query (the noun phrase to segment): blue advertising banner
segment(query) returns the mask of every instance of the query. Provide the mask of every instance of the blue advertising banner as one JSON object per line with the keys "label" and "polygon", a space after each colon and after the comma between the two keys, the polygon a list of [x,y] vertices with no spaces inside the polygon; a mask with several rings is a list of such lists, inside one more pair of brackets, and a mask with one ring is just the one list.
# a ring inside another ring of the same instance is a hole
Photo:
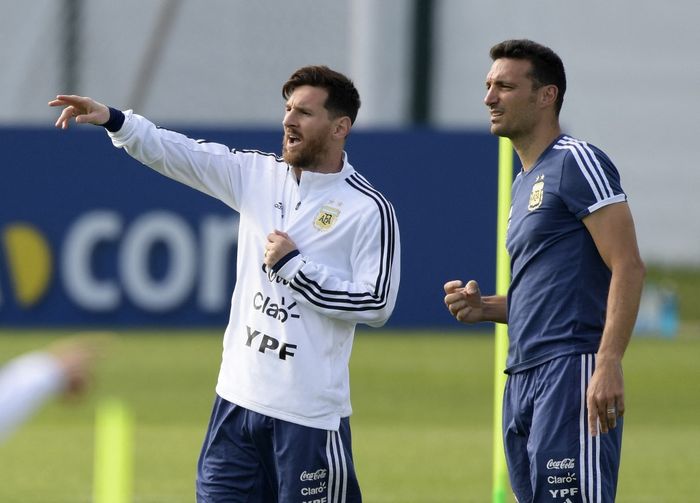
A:
{"label": "blue advertising banner", "polygon": [[[3,326],[168,326],[224,326],[227,320],[231,293],[234,286],[238,215],[220,202],[151,171],[112,146],[104,131],[96,127],[75,127],[67,131],[43,129],[0,129],[3,180],[0,185],[0,321]],[[494,290],[497,157],[497,140],[488,134],[459,131],[405,130],[353,132],[347,146],[350,163],[393,202],[399,222],[402,242],[402,278],[397,306],[389,327],[456,327],[442,303],[442,284],[449,279],[478,279],[485,293]],[[180,128],[182,133],[235,147],[280,152],[281,132]]]}

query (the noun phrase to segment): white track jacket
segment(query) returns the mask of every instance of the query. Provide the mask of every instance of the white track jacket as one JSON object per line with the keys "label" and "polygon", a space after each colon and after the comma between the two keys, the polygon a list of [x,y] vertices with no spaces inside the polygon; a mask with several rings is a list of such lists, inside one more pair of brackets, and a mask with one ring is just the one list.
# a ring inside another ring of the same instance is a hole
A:
{"label": "white track jacket", "polygon": [[[383,326],[394,309],[400,278],[400,246],[398,225],[392,205],[345,161],[341,172],[333,174],[303,173],[298,182],[293,171],[280,157],[255,151],[230,149],[224,145],[196,141],[176,132],[157,128],[146,119],[127,110],[125,122],[118,132],[109,134],[115,147],[125,148],[130,155],[164,175],[213,196],[240,213],[237,261],[237,279],[232,298],[229,324],[225,331],[222,362],[216,392],[224,399],[261,414],[315,428],[338,430],[340,418],[351,415],[348,366],[356,323]],[[263,256],[268,234],[276,229],[287,232],[300,252],[274,271],[264,267]]]}

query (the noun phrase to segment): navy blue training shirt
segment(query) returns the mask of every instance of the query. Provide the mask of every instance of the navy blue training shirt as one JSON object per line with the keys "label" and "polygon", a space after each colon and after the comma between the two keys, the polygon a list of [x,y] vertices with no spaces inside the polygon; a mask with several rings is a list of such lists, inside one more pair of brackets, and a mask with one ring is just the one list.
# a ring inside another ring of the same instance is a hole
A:
{"label": "navy blue training shirt", "polygon": [[609,204],[626,201],[626,196],[621,189],[619,173],[609,158],[596,147],[563,134],[545,150],[531,170],[518,173],[512,188],[512,201],[506,243],[511,260],[511,283],[508,293],[509,350],[506,373],[516,373],[560,356],[596,352],[602,335],[611,273],[600,256],[592,238],[582,221],[589,214]]}

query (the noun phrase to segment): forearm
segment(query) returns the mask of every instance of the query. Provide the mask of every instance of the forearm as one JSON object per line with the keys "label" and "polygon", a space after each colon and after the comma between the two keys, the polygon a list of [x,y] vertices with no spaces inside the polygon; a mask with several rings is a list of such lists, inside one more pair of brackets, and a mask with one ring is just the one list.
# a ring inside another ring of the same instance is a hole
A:
{"label": "forearm", "polygon": [[381,326],[388,320],[394,308],[398,291],[399,275],[398,264],[387,272],[386,282],[380,283],[386,287],[378,287],[367,278],[358,278],[351,281],[343,280],[332,274],[327,267],[296,255],[282,266],[277,272],[280,276],[288,280],[292,295],[297,302],[328,317],[354,323],[363,323],[372,326]]}
{"label": "forearm", "polygon": [[486,296],[482,297],[482,316],[484,321],[499,323],[507,323],[507,296],[495,296]]}
{"label": "forearm", "polygon": [[626,262],[613,270],[607,304],[606,321],[600,346],[597,355],[598,360],[602,359],[616,361],[621,361],[632,334],[639,307],[645,272],[644,267],[640,260]]}
{"label": "forearm", "polygon": [[127,111],[121,127],[117,132],[110,131],[109,135],[115,147],[124,148],[129,155],[163,175],[221,200],[238,211],[239,207],[236,172],[240,169],[228,147],[215,143],[197,141],[177,132],[157,127],[145,118]]}
{"label": "forearm", "polygon": [[37,352],[20,356],[5,365],[0,372],[0,442],[5,438],[22,422],[27,418],[49,398],[60,391],[65,386],[65,378],[58,363],[55,358],[44,352]]}

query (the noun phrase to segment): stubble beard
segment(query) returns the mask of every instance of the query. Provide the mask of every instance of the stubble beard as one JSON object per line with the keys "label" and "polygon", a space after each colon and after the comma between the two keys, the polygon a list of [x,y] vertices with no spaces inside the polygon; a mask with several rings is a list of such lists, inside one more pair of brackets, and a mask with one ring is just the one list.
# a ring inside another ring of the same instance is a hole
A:
{"label": "stubble beard", "polygon": [[[529,135],[535,128],[536,122],[533,118],[532,111],[528,110],[524,116],[522,110],[514,115],[512,109],[510,113],[505,112],[499,118],[499,123],[490,123],[490,131],[493,135],[510,139],[511,141],[516,140],[521,137]],[[528,101],[529,105],[534,106],[536,102],[536,95],[533,91]]]}
{"label": "stubble beard", "polygon": [[291,151],[286,148],[286,136],[284,136],[282,148],[283,158],[286,163],[295,168],[312,171],[319,166],[324,156],[327,151],[327,147],[319,137],[313,138],[308,137],[304,139],[305,144],[302,148]]}

